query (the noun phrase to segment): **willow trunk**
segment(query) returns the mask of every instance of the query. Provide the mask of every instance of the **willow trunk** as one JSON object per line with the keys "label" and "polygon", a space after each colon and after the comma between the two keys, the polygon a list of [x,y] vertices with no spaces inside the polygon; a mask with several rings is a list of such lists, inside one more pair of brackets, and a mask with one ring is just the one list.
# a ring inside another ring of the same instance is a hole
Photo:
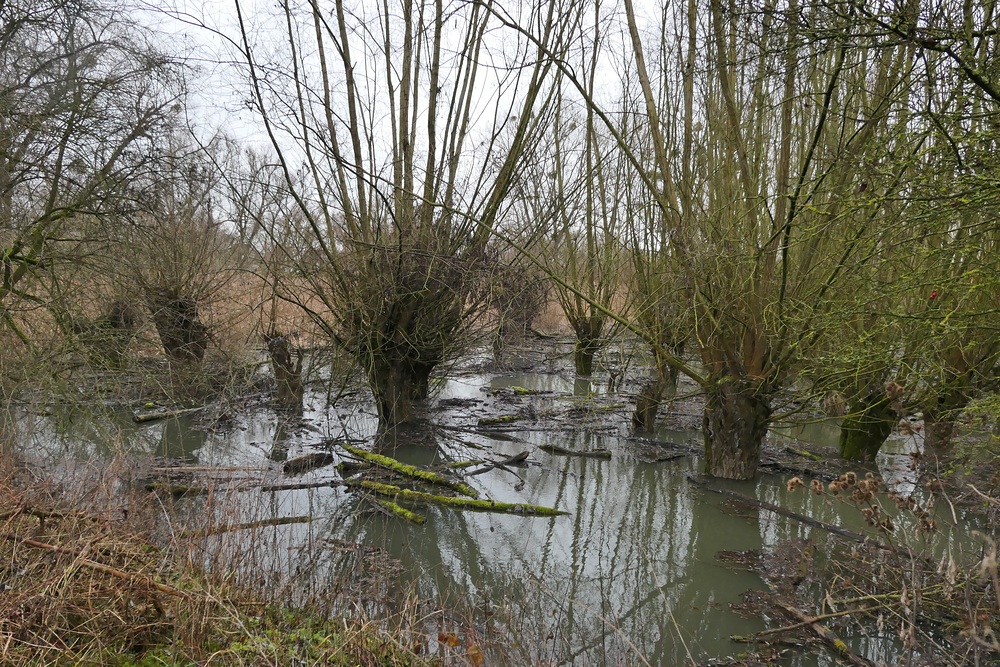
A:
{"label": "willow trunk", "polygon": [[711,476],[728,479],[745,480],[753,479],[757,472],[762,444],[770,423],[771,409],[769,396],[760,394],[752,385],[744,382],[726,380],[712,383],[704,411],[703,428],[705,443],[705,473]]}

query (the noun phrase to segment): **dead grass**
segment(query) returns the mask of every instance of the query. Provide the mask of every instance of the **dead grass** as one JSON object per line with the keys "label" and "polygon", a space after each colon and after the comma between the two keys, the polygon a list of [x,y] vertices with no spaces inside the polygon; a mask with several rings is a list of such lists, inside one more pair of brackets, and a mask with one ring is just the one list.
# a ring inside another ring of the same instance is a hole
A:
{"label": "dead grass", "polygon": [[124,495],[104,482],[76,488],[48,483],[26,467],[9,464],[0,486],[0,661],[6,665],[176,665],[199,664],[226,665],[431,665],[407,647],[421,644],[418,634],[389,630],[385,623],[313,616],[260,602],[249,591],[236,590],[177,554],[183,550],[155,543],[148,521],[156,512],[153,495],[133,493]]}

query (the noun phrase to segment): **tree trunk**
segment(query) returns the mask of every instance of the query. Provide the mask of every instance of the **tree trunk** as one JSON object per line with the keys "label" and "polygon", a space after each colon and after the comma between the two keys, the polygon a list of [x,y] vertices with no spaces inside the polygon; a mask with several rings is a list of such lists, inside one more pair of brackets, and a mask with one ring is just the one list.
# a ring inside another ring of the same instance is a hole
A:
{"label": "tree trunk", "polygon": [[647,432],[654,430],[656,418],[662,397],[663,385],[660,379],[648,381],[643,387],[636,400],[636,406],[632,418],[632,426],[634,431]]}
{"label": "tree trunk", "polygon": [[845,459],[856,461],[874,461],[881,447],[893,430],[898,420],[898,414],[891,409],[889,399],[885,397],[875,402],[860,400],[853,401],[849,411],[842,419],[839,444],[840,456]]}
{"label": "tree trunk", "polygon": [[71,329],[86,350],[91,364],[100,367],[121,368],[124,364],[127,348],[138,327],[139,317],[131,306],[122,300],[113,300],[105,314],[91,322],[79,320],[72,320]]}
{"label": "tree trunk", "polygon": [[494,365],[499,369],[505,368],[505,355],[507,344],[507,338],[508,336],[507,327],[502,319],[494,333],[492,340],[492,350]]}
{"label": "tree trunk", "polygon": [[711,390],[704,411],[703,426],[705,442],[705,473],[711,476],[739,480],[750,480],[755,476],[759,462],[761,446],[768,429],[771,412],[769,396],[759,395],[753,387],[745,382],[733,381],[722,381],[715,384]]}
{"label": "tree trunk", "polygon": [[933,406],[925,407],[923,411],[924,421],[925,446],[930,448],[944,449],[949,447],[955,432],[956,422],[957,417],[967,405],[969,400],[968,395],[962,387],[953,388],[938,396]]}
{"label": "tree trunk", "polygon": [[655,428],[656,418],[660,407],[665,397],[672,399],[676,392],[679,376],[679,372],[671,366],[664,364],[660,364],[657,371],[658,375],[656,379],[648,381],[638,395],[635,410],[632,417],[632,428],[637,431],[651,431]]}
{"label": "tree trunk", "polygon": [[379,362],[369,370],[369,382],[375,398],[380,425],[390,427],[409,421],[415,416],[415,402],[425,400],[429,392],[429,379],[435,365],[405,360],[393,363]]}
{"label": "tree trunk", "polygon": [[301,350],[294,350],[294,360],[292,345],[287,336],[274,334],[265,336],[267,346],[276,382],[275,402],[282,408],[301,411],[303,405],[304,387],[301,376],[303,363],[303,355]]}
{"label": "tree trunk", "polygon": [[576,374],[580,376],[591,376],[593,373],[594,359],[601,346],[601,341],[598,339],[589,339],[579,338],[574,349],[574,358]]}
{"label": "tree trunk", "polygon": [[170,292],[164,292],[157,295],[151,306],[154,323],[166,353],[173,359],[179,361],[201,361],[207,348],[210,330],[200,321],[196,301]]}

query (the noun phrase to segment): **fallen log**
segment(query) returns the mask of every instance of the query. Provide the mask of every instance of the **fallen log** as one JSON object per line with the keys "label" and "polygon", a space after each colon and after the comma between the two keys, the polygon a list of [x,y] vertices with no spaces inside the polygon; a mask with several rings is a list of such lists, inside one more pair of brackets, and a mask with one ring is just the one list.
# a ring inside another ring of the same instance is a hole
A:
{"label": "fallen log", "polygon": [[823,480],[825,482],[829,482],[837,479],[840,475],[804,466],[795,466],[775,461],[765,461],[760,463],[759,468],[774,473],[785,473],[805,477],[811,477]]}
{"label": "fallen log", "polygon": [[557,445],[544,444],[539,446],[539,449],[554,454],[561,455],[585,457],[605,458],[609,460],[612,456],[612,452],[605,449],[600,449],[581,451],[567,449]]}
{"label": "fallen log", "polygon": [[283,491],[302,490],[316,488],[335,487],[341,484],[340,479],[334,479],[315,482],[298,483],[288,484],[279,484],[256,486],[247,487],[239,490],[244,491],[252,491],[257,490],[263,492],[276,492]]}
{"label": "fallen log", "polygon": [[239,524],[229,524],[190,531],[181,531],[179,534],[180,537],[192,539],[202,538],[225,533],[265,527],[303,523],[307,523],[313,520],[312,516],[304,516],[284,517],[280,517]]}
{"label": "fallen log", "polygon": [[203,410],[205,407],[190,408],[174,410],[168,410],[146,413],[133,413],[133,420],[137,423],[145,423],[162,419],[178,417],[182,416]]}
{"label": "fallen log", "polygon": [[480,427],[494,426],[510,424],[523,419],[523,415],[513,414],[508,415],[502,415],[497,417],[481,418],[477,421],[477,426]]}
{"label": "fallen log", "polygon": [[178,464],[174,465],[153,466],[147,469],[151,472],[171,474],[172,473],[182,474],[206,472],[216,473],[227,472],[259,472],[267,467],[265,466],[200,466],[192,465]]}
{"label": "fallen log", "polygon": [[662,463],[677,460],[689,456],[688,454],[682,453],[657,453],[653,454],[647,453],[640,453],[638,458],[642,461],[648,463]]}
{"label": "fallen log", "polygon": [[315,452],[286,461],[282,468],[283,472],[288,475],[298,475],[333,463],[335,457],[330,452]]}
{"label": "fallen log", "polygon": [[815,617],[810,617],[801,610],[782,602],[776,603],[791,616],[808,627],[841,658],[858,667],[875,667],[874,663],[867,659],[854,653],[835,633],[825,626],[819,623]]}
{"label": "fallen log", "polygon": [[463,483],[451,480],[438,473],[400,462],[393,458],[378,454],[346,444],[339,444],[343,449],[355,456],[380,467],[397,472],[413,479],[449,488],[463,495],[473,498],[478,497],[478,492],[474,489]]}
{"label": "fallen log", "polygon": [[347,481],[345,485],[355,488],[360,488],[390,498],[413,502],[439,505],[459,509],[540,516],[556,516],[569,514],[567,512],[547,507],[520,503],[507,503],[489,500],[442,496],[407,489],[392,485],[368,481]]}
{"label": "fallen log", "polygon": [[667,441],[644,437],[634,436],[629,436],[626,440],[661,449],[671,449],[692,454],[699,454],[703,453],[703,448],[693,446],[684,444]]}
{"label": "fallen log", "polygon": [[177,498],[184,496],[195,495],[204,495],[210,492],[208,488],[187,485],[156,482],[147,484],[143,487],[147,492],[156,493],[165,493]]}

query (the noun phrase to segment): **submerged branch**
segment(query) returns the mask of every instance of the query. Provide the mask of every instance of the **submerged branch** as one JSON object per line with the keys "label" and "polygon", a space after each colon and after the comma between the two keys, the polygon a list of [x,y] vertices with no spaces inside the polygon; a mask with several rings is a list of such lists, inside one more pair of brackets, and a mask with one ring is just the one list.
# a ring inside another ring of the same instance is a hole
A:
{"label": "submerged branch", "polygon": [[783,603],[778,603],[780,607],[793,617],[809,628],[829,646],[836,652],[838,656],[859,667],[875,667],[874,663],[854,653],[833,631],[819,623],[817,617],[810,617],[802,611],[790,605]]}
{"label": "submerged branch", "polygon": [[581,451],[567,449],[557,445],[547,444],[539,445],[539,449],[554,454],[561,455],[585,457],[604,458],[609,459],[613,456],[611,451],[604,449],[587,450]]}
{"label": "submerged branch", "polygon": [[814,616],[790,625],[765,630],[748,635],[731,635],[730,640],[743,643],[753,643],[761,641],[767,636],[789,632],[796,630],[820,621],[852,615],[869,613],[884,608],[880,606],[861,609],[850,609],[827,613],[818,616]]}
{"label": "submerged branch", "polygon": [[807,525],[821,529],[849,540],[861,543],[870,543],[885,549],[891,548],[877,540],[841,527],[826,523],[792,511],[786,508],[737,492],[712,486],[688,475],[688,481],[696,487],[722,495],[736,498],[746,503],[798,521]]}

